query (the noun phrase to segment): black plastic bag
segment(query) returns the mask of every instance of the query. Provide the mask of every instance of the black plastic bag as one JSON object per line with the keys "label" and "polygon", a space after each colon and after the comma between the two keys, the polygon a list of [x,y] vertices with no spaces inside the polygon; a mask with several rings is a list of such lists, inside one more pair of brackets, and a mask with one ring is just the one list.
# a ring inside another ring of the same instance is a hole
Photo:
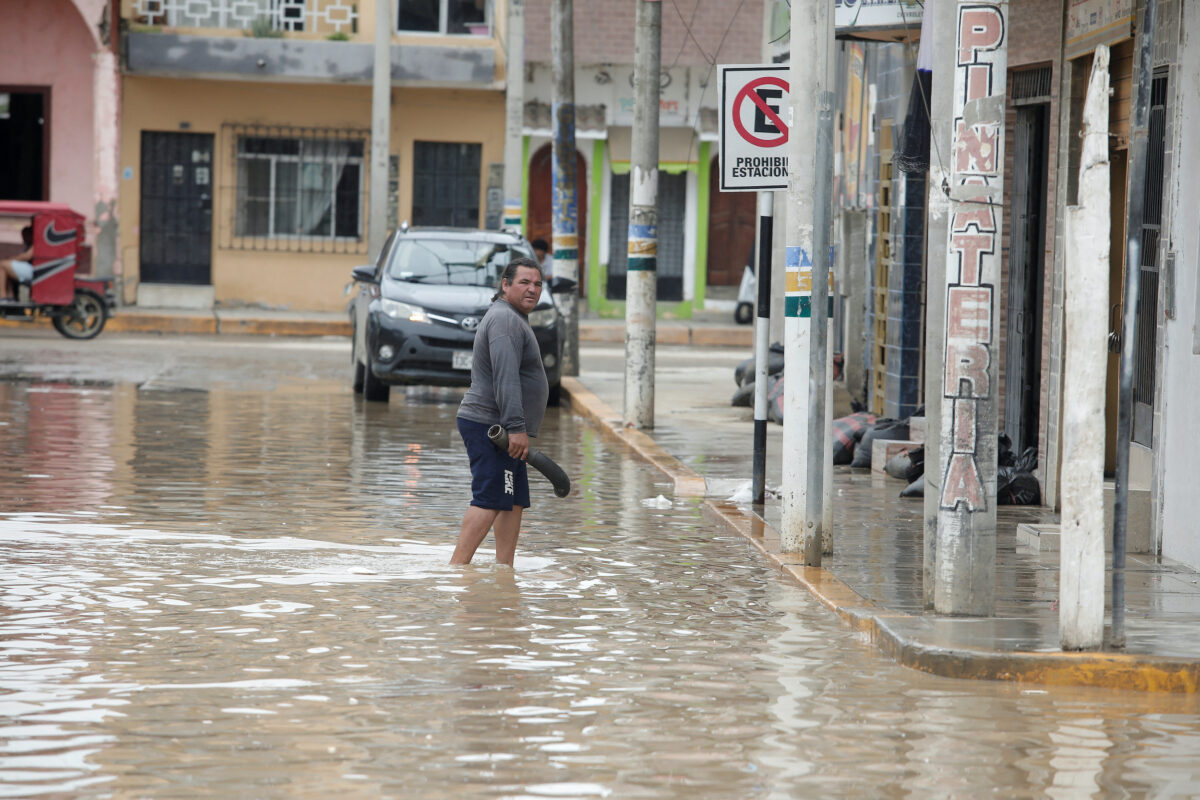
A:
{"label": "black plastic bag", "polygon": [[1002,468],[1002,472],[1006,470],[1011,470],[1007,476],[998,474],[997,505],[1039,505],[1041,500],[1040,491],[1040,485],[1034,475],[1029,472],[1018,472],[1010,468]]}

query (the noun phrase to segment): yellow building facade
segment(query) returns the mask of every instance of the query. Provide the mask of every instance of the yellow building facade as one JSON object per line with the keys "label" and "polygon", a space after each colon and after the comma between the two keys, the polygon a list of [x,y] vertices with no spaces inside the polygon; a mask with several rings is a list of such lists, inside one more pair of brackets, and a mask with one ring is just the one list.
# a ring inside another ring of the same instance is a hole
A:
{"label": "yellow building facade", "polygon": [[[125,0],[122,11],[129,25],[122,86],[120,213],[121,300],[128,304],[201,308],[253,306],[294,311],[341,311],[351,268],[367,261],[372,113],[373,1],[305,0],[283,5],[265,0]],[[423,18],[401,11],[397,26],[392,42],[389,208],[391,224],[482,226],[490,222],[489,192],[504,158],[503,25],[492,25],[503,4],[480,3],[475,12],[444,0],[416,4],[439,14]]]}

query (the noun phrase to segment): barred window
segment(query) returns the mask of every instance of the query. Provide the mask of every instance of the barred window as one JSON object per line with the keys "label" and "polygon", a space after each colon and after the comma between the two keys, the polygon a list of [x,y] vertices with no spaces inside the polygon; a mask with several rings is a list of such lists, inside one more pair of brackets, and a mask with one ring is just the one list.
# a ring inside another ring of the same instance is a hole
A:
{"label": "barred window", "polygon": [[236,177],[232,247],[239,249],[274,249],[294,251],[338,252],[358,249],[332,246],[362,242],[365,234],[364,192],[366,180],[364,160],[367,139],[362,132],[307,129],[273,129],[233,126]]}
{"label": "barred window", "polygon": [[490,31],[490,0],[399,0],[397,27],[401,32],[424,32],[429,33],[487,35]]}

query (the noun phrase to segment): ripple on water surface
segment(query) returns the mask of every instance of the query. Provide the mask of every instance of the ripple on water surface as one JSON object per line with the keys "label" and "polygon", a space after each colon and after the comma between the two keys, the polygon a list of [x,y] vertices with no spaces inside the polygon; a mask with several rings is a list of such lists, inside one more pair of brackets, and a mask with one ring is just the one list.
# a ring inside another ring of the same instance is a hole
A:
{"label": "ripple on water surface", "polygon": [[494,567],[487,543],[471,568],[446,566],[468,494],[465,454],[453,426],[454,395],[401,393],[386,407],[366,406],[342,391],[137,391],[135,387],[50,387],[0,383],[0,417],[21,423],[0,428],[0,481],[10,499],[0,525],[0,796],[495,797],[558,798],[840,796],[1100,796],[1196,785],[1200,732],[1194,702],[1182,699],[941,680],[896,667],[776,573],[691,501],[674,499],[661,477],[566,413],[551,413],[541,443],[575,478],[575,493],[559,501],[537,477],[515,570]]}

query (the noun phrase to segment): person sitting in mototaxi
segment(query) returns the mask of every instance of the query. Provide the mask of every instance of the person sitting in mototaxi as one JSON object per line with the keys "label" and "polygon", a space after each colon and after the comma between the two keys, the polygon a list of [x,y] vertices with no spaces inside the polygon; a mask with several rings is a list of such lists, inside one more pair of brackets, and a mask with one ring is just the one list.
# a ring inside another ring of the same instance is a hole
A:
{"label": "person sitting in mototaxi", "polygon": [[24,226],[21,231],[22,241],[27,248],[12,259],[0,260],[0,282],[2,282],[0,298],[7,300],[16,300],[19,284],[31,282],[33,277],[33,235],[32,226]]}

